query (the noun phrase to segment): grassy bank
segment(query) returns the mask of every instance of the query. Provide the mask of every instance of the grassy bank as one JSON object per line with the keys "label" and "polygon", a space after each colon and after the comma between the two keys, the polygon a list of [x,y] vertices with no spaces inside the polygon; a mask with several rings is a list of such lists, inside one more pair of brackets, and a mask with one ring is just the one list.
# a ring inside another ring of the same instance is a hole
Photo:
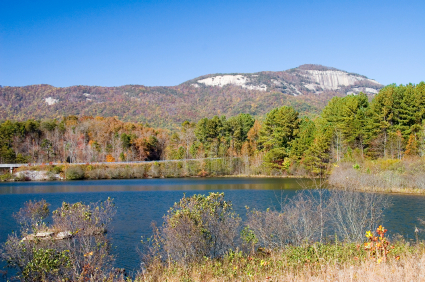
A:
{"label": "grassy bank", "polygon": [[401,160],[395,159],[384,159],[363,161],[358,163],[348,162],[344,162],[334,165],[329,177],[329,184],[341,188],[353,187],[360,190],[369,191],[393,193],[420,194],[425,194],[425,159],[421,158],[406,158]]}
{"label": "grassy bank", "polygon": [[364,249],[363,245],[338,243],[317,244],[299,247],[289,247],[280,251],[270,253],[258,252],[247,256],[241,252],[231,253],[220,259],[213,260],[209,259],[203,259],[199,262],[188,265],[172,264],[153,264],[138,275],[135,281],[422,281],[425,277],[425,252],[423,242],[413,246],[402,240],[393,242],[386,262],[378,262],[370,257],[370,253]]}
{"label": "grassy bank", "polygon": [[43,165],[17,168],[14,175],[7,174],[3,176],[4,180],[12,179],[21,180],[32,180],[25,177],[26,171],[33,171],[46,172],[47,180],[56,180],[58,176],[62,179],[67,180],[96,179],[124,179],[147,178],[166,178],[220,176],[237,174],[241,173],[241,160],[236,158],[228,159],[183,160],[179,161],[142,163],[138,164],[96,164],[96,163],[81,165],[64,164],[58,165]]}
{"label": "grassy bank", "polygon": [[250,164],[249,161],[241,158],[223,158],[221,159],[181,160],[177,161],[140,163],[138,164],[117,164],[113,163],[103,164],[98,164],[94,163],[82,165],[65,164],[55,165],[46,164],[21,167],[16,169],[14,174],[6,173],[0,176],[0,181],[28,181],[35,180],[34,172],[38,172],[39,180],[59,180],[106,179],[131,179],[154,178],[206,177],[240,176],[245,177],[299,177],[302,175],[295,175],[291,174],[286,171],[270,167],[264,164],[254,165]]}

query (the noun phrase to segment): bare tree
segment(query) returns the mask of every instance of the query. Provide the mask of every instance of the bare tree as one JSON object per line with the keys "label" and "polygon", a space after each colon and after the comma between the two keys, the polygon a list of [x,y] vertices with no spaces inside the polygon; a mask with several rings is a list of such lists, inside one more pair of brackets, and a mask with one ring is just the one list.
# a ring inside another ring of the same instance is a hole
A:
{"label": "bare tree", "polygon": [[343,239],[349,241],[361,242],[364,238],[364,235],[367,230],[372,230],[383,220],[383,211],[389,205],[388,198],[381,194],[376,193],[362,192],[356,191],[352,188],[343,190],[337,190],[335,189],[330,191],[330,214],[335,232]]}

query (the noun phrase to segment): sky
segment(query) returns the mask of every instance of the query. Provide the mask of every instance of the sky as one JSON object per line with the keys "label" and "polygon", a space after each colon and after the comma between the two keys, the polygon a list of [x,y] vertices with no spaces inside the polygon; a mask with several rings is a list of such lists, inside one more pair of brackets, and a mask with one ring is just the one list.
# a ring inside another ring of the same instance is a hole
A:
{"label": "sky", "polygon": [[149,86],[173,86],[202,75],[217,73],[248,73],[262,71],[282,71],[304,64],[319,64],[361,74],[385,84],[397,84],[418,83],[425,80],[425,1],[357,0],[301,1],[269,0],[255,1],[208,0],[196,1],[148,1],[72,0],[38,1],[2,0],[0,7],[0,86],[22,86],[34,84],[48,84],[58,87],[78,85],[118,86],[129,84],[137,84]]}

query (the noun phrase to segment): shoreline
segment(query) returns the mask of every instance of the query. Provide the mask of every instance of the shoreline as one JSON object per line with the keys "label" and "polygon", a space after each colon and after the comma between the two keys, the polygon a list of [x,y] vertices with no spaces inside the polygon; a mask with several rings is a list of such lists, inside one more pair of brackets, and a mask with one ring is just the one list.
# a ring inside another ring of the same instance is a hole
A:
{"label": "shoreline", "polygon": [[[196,175],[167,177],[161,176],[154,177],[150,176],[139,178],[94,178],[72,179],[66,179],[62,177],[58,177],[54,179],[28,179],[28,178],[21,180],[15,178],[2,180],[1,182],[49,182],[54,181],[67,182],[71,182],[75,180],[122,180],[145,179],[167,179],[196,178],[202,178],[206,179],[211,178],[268,178],[295,179],[320,179],[320,177],[303,176],[287,175],[275,175],[255,174],[257,175],[249,174],[229,174],[227,175],[210,175],[202,176]],[[393,187],[389,188],[377,187],[360,187],[353,190],[361,192],[377,193],[392,194],[415,195],[425,195],[425,189],[417,188],[411,188]],[[341,186],[332,185],[334,189],[342,190],[347,189]],[[37,171],[38,172],[45,175],[49,172],[47,170]],[[326,177],[325,181],[329,180]],[[13,174],[16,176],[17,173]]]}

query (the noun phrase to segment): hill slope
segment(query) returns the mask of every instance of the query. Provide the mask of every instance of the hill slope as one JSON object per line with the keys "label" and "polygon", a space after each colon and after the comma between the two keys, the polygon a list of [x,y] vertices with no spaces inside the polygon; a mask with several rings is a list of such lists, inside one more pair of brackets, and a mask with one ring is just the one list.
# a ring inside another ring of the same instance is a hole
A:
{"label": "hill slope", "polygon": [[10,87],[6,86],[0,88],[0,119],[24,120],[30,118],[40,119],[49,118],[59,118],[66,115],[116,116],[123,120],[139,122],[146,122],[154,126],[172,128],[179,125],[185,120],[196,121],[203,117],[211,117],[215,115],[221,115],[232,116],[241,113],[248,113],[258,117],[262,116],[272,108],[284,105],[291,105],[303,114],[317,114],[333,96],[340,96],[361,91],[372,95],[378,92],[382,85],[364,76],[318,65],[303,65],[297,68],[279,72],[272,72],[268,71],[248,74],[219,74],[207,75],[193,79],[176,86],[168,87],[148,87],[140,85],[129,85],[117,87],[83,86],[76,86],[60,88],[48,85],[33,85],[22,87]]}

